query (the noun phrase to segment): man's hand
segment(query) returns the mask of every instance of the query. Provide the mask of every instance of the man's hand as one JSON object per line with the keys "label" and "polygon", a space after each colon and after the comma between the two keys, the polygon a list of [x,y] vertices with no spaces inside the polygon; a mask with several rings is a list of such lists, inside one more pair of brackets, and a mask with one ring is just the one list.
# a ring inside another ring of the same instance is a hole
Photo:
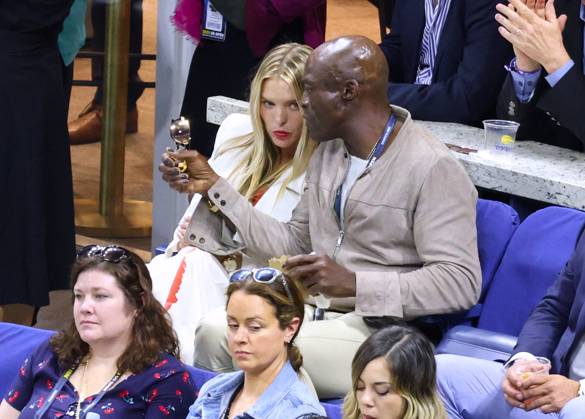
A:
{"label": "man's hand", "polygon": [[[195,150],[186,150],[178,152],[163,153],[159,167],[163,180],[168,183],[171,188],[183,193],[198,193],[206,196],[208,190],[215,184],[219,177],[209,165],[207,159]],[[187,168],[184,174],[180,172],[178,166],[179,162],[186,162]]]}
{"label": "man's hand", "polygon": [[351,297],[356,295],[356,278],[355,273],[350,271],[333,261],[329,256],[323,255],[300,255],[289,258],[283,267],[287,272],[287,275],[293,279],[301,281],[307,289],[310,294],[322,293],[328,297]]}
{"label": "man's hand", "polygon": [[524,396],[522,392],[521,381],[518,376],[512,368],[507,368],[505,376],[502,385],[502,389],[505,398],[507,402],[511,405],[515,407],[524,408]]}
{"label": "man's hand", "polygon": [[561,375],[547,375],[533,374],[522,382],[522,391],[524,399],[524,410],[531,410],[539,408],[543,413],[559,412],[567,403],[578,395],[579,387],[579,382],[567,378]]}
{"label": "man's hand", "polygon": [[533,71],[539,68],[537,64],[543,66],[549,75],[564,65],[570,58],[563,44],[562,34],[568,16],[562,15],[557,18],[553,0],[548,0],[542,13],[542,0],[510,0],[510,4],[506,6],[500,3],[496,7],[499,13],[495,17],[500,26],[498,30],[502,36],[512,44],[516,53],[518,69],[525,71]]}

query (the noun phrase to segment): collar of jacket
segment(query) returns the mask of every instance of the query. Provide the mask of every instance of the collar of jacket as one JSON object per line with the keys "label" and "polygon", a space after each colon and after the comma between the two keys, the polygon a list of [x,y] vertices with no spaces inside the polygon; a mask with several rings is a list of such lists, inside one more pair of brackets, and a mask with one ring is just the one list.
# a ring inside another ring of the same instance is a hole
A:
{"label": "collar of jacket", "polygon": [[[289,361],[285,364],[275,379],[243,417],[259,419],[269,417],[272,410],[279,405],[298,379],[297,374],[292,367]],[[240,371],[224,375],[227,378],[221,382],[206,394],[203,403],[206,407],[204,410],[217,410],[218,415],[223,413],[228,406],[233,394],[239,386],[243,384],[244,376],[244,372]]]}

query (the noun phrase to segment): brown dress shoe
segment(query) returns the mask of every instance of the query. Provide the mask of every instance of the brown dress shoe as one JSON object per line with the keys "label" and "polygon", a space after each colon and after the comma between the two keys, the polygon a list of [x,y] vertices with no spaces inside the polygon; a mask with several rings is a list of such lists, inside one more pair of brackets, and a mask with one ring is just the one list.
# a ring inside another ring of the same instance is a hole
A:
{"label": "brown dress shoe", "polygon": [[[68,124],[68,128],[70,140],[70,144],[75,145],[92,143],[101,141],[103,110],[102,106],[92,101],[84,109],[78,116],[79,117]],[[128,111],[126,125],[126,133],[133,133],[137,132],[138,115],[136,107]]]}

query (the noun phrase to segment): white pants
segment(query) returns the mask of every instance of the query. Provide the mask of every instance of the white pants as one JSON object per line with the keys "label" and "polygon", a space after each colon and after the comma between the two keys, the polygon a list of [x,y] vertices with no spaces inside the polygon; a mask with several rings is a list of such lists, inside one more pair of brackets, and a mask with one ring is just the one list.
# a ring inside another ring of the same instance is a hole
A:
{"label": "white pants", "polygon": [[224,309],[226,301],[225,291],[228,285],[228,278],[225,270],[215,257],[208,253],[192,247],[182,248],[179,253],[171,257],[164,255],[157,256],[147,265],[153,281],[153,293],[155,297],[164,306],[182,261],[185,261],[185,268],[179,290],[176,294],[177,301],[172,304],[168,311],[172,321],[173,327],[178,336],[180,344],[182,361],[188,364],[193,364],[194,339],[195,331],[201,318],[207,313],[215,309]]}

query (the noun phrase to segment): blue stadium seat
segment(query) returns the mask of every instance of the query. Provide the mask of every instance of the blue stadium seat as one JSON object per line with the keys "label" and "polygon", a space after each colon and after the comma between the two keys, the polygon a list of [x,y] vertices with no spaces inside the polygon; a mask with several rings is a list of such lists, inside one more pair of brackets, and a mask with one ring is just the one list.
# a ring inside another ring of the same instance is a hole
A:
{"label": "blue stadium seat", "polygon": [[585,212],[559,207],[548,207],[532,214],[521,223],[512,237],[487,293],[477,329],[466,326],[459,326],[450,330],[436,349],[436,353],[448,353],[475,357],[492,360],[506,360],[513,349],[517,336],[531,312],[557,277],[571,255],[579,238],[585,227]]}
{"label": "blue stadium seat", "polygon": [[0,360],[0,400],[2,399],[9,386],[15,378],[19,368],[27,357],[43,342],[51,337],[55,332],[2,322],[0,322]]}
{"label": "blue stadium seat", "polygon": [[514,234],[487,293],[481,315],[478,324],[479,328],[498,332],[514,336],[518,335],[523,325],[535,306],[558,275],[575,249],[578,238],[585,227],[585,212],[561,207],[547,207],[528,216],[520,225]]}

